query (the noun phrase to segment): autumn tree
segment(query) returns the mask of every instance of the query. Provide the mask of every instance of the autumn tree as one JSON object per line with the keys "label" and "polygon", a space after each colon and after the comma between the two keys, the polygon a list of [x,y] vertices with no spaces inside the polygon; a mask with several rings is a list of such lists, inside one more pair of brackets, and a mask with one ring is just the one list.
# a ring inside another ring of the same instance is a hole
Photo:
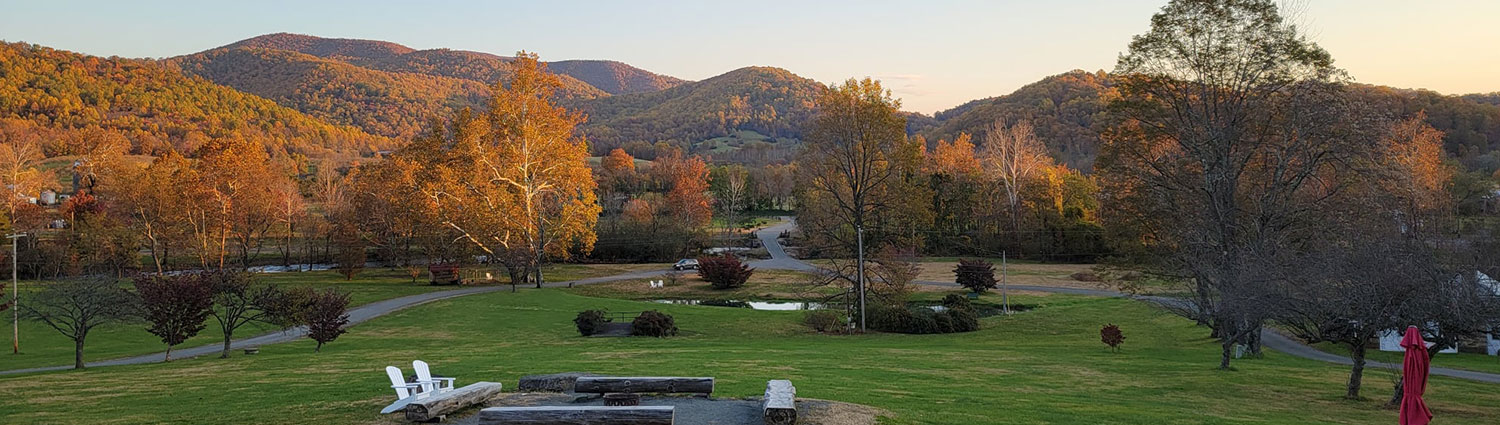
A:
{"label": "autumn tree", "polygon": [[51,173],[37,168],[41,161],[45,159],[36,136],[22,133],[17,134],[1,133],[6,135],[6,140],[0,140],[0,196],[4,197],[5,218],[9,218],[8,229],[16,230],[16,219],[21,215],[19,210],[29,203],[28,199],[38,196],[42,188],[52,181]]}
{"label": "autumn tree", "polygon": [[618,214],[635,190],[637,178],[637,169],[634,158],[622,149],[615,148],[602,158],[599,173],[597,177],[600,202],[606,214]]}
{"label": "autumn tree", "polygon": [[900,103],[875,80],[851,80],[843,84],[831,86],[820,95],[817,102],[818,111],[810,123],[798,166],[804,188],[798,215],[799,225],[811,236],[842,253],[856,254],[859,259],[854,266],[856,276],[852,279],[862,311],[864,302],[863,262],[865,245],[880,246],[899,239],[916,240],[915,225],[927,219],[926,200],[914,178],[920,170],[920,146],[907,139],[904,118],[898,113]]}
{"label": "autumn tree", "polygon": [[171,361],[171,348],[196,335],[204,328],[213,304],[213,290],[200,274],[179,274],[173,275],[155,274],[134,278],[133,283],[141,302],[141,314],[150,326],[148,331],[157,336],[167,345],[165,361]]}
{"label": "autumn tree", "polygon": [[961,133],[954,141],[938,140],[926,160],[927,185],[932,194],[933,231],[929,235],[930,246],[939,249],[950,248],[964,244],[967,233],[979,227],[975,219],[982,208],[983,182],[980,163],[968,133]]}
{"label": "autumn tree", "polygon": [[440,223],[489,256],[506,262],[513,281],[524,279],[526,272],[535,271],[538,288],[543,283],[539,266],[546,256],[561,257],[573,249],[590,250],[596,238],[594,227],[600,211],[587,158],[587,144],[574,128],[585,119],[552,103],[552,94],[561,84],[557,76],[547,72],[534,53],[520,52],[512,65],[510,79],[495,84],[489,109],[476,116],[462,110],[446,127],[438,126],[403,152],[433,165],[426,171],[420,190],[436,205]]}
{"label": "autumn tree", "polygon": [[1210,327],[1222,345],[1220,367],[1228,369],[1234,344],[1245,343],[1255,350],[1266,310],[1262,305],[1266,275],[1278,273],[1279,260],[1297,251],[1295,232],[1317,229],[1319,197],[1311,194],[1330,182],[1319,178],[1370,136],[1349,123],[1351,106],[1338,99],[1332,57],[1284,20],[1272,0],[1173,0],[1152,18],[1151,30],[1134,38],[1116,66],[1119,95],[1108,107],[1116,124],[1107,132],[1100,163],[1118,225],[1141,231],[1137,240],[1150,241],[1152,254],[1143,257],[1157,272],[1192,281],[1189,314]]}
{"label": "autumn tree", "polygon": [[99,277],[51,281],[20,305],[21,312],[28,318],[44,323],[75,343],[74,369],[84,369],[84,343],[90,332],[98,326],[125,320],[135,314],[138,299],[119,285],[113,278]]}
{"label": "autumn tree", "polygon": [[198,201],[191,197],[196,196],[197,181],[189,160],[173,151],[168,151],[156,158],[146,167],[121,169],[114,179],[105,181],[104,193],[114,200],[113,204],[119,215],[126,218],[130,228],[134,229],[140,236],[157,273],[165,272],[168,267],[167,262],[176,248],[186,248],[190,246],[189,235],[193,234],[188,224],[192,207]]}
{"label": "autumn tree", "polygon": [[652,172],[661,184],[669,188],[665,195],[665,212],[679,224],[691,229],[698,229],[707,226],[712,220],[712,202],[709,177],[710,172],[706,163],[700,156],[684,157],[680,151],[673,151],[669,156],[658,158],[652,168]]}

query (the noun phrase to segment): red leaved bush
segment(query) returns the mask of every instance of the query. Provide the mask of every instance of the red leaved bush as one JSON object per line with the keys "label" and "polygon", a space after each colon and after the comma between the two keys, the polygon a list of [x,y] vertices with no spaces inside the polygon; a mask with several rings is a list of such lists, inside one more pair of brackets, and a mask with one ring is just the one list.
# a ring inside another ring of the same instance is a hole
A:
{"label": "red leaved bush", "polygon": [[1119,345],[1123,343],[1124,337],[1122,332],[1119,327],[1113,324],[1109,324],[1101,328],[1101,341],[1115,351],[1119,351]]}
{"label": "red leaved bush", "polygon": [[698,259],[698,273],[700,277],[709,282],[716,289],[731,289],[743,286],[754,271],[736,257],[727,255],[704,257]]}

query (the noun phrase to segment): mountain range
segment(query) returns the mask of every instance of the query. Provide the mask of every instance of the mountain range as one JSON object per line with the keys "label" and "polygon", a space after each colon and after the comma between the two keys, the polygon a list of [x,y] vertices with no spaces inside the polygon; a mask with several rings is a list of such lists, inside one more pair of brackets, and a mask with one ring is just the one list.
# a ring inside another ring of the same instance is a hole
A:
{"label": "mountain range", "polygon": [[[453,49],[420,50],[385,41],[330,38],[280,33],[255,37],[205,51],[157,60],[94,57],[22,43],[0,44],[0,126],[28,125],[65,133],[87,130],[120,133],[142,154],[168,148],[189,149],[201,138],[231,135],[264,139],[271,150],[313,156],[337,153],[369,155],[402,143],[432,121],[463,107],[483,108],[492,85],[507,78],[512,57]],[[596,155],[618,146],[645,153],[664,144],[726,160],[744,160],[730,153],[746,147],[783,153],[755,158],[786,158],[796,146],[822,84],[776,67],[746,67],[700,81],[687,81],[608,60],[569,60],[546,63],[563,80],[556,101],[589,116],[582,129]],[[991,123],[1030,120],[1059,162],[1088,171],[1098,148],[1103,108],[1112,84],[1108,73],[1075,70],[1044,78],[1007,95],[979,99],[932,115],[908,113],[908,133],[924,136],[930,143],[968,133],[981,140]],[[1446,147],[1453,156],[1476,168],[1500,169],[1500,94],[1448,96],[1431,92],[1362,85],[1354,91],[1401,114],[1425,112],[1431,125],[1447,133]]]}

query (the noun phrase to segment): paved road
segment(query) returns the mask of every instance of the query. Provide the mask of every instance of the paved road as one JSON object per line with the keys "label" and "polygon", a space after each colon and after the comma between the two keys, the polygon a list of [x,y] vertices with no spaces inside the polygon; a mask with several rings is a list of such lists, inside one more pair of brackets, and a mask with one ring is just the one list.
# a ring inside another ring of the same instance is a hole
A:
{"label": "paved road", "polygon": [[[468,295],[509,290],[509,285],[497,285],[426,293],[391,299],[364,305],[350,310],[350,326],[400,310],[433,301]],[[786,220],[781,223],[758,230],[756,234],[772,258],[750,262],[751,266],[758,268],[816,272],[825,270],[814,265],[788,255],[777,238],[780,234],[795,227],[794,221]],[[1353,364],[1348,358],[1318,350],[1269,329],[1262,332],[1262,343],[1264,347],[1297,357],[1345,365]],[[1181,301],[1162,297],[1136,297],[1113,290],[1025,285],[1007,285],[1012,290],[1043,292],[1104,297],[1127,297],[1160,304],[1172,303]],[[236,349],[297,340],[306,335],[306,328],[296,328],[282,332],[275,332],[233,341],[231,347]],[[661,275],[666,270],[652,270],[570,281],[544,283],[544,287],[563,287],[629,279],[644,279]],[[1478,372],[1444,368],[1431,368],[1430,374],[1491,383],[1500,383],[1500,374]],[[153,363],[163,361],[164,353],[153,354],[85,363],[89,367]],[[220,353],[222,344],[174,350],[175,358],[186,358]],[[0,371],[0,375],[17,374],[71,369],[70,365]],[[1369,361],[1366,366],[1376,368],[1400,368],[1399,364]],[[918,284],[951,287],[958,287],[954,282],[917,281]]]}

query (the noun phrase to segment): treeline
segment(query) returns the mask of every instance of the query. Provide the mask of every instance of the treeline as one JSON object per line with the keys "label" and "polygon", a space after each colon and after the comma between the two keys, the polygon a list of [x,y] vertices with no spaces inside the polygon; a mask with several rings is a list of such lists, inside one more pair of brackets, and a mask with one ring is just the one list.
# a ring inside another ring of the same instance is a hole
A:
{"label": "treeline", "polygon": [[[168,151],[193,152],[211,138],[240,138],[256,141],[265,151],[319,157],[341,153],[371,153],[391,146],[392,140],[347,127],[330,125],[274,102],[181,74],[149,61],[87,56],[23,43],[0,44],[0,119],[12,119],[5,125],[13,127],[27,126],[15,120],[24,120],[48,130],[48,140],[117,137],[129,142],[128,152],[151,155]],[[82,146],[60,147],[52,142],[47,153],[55,155],[81,154]]]}

